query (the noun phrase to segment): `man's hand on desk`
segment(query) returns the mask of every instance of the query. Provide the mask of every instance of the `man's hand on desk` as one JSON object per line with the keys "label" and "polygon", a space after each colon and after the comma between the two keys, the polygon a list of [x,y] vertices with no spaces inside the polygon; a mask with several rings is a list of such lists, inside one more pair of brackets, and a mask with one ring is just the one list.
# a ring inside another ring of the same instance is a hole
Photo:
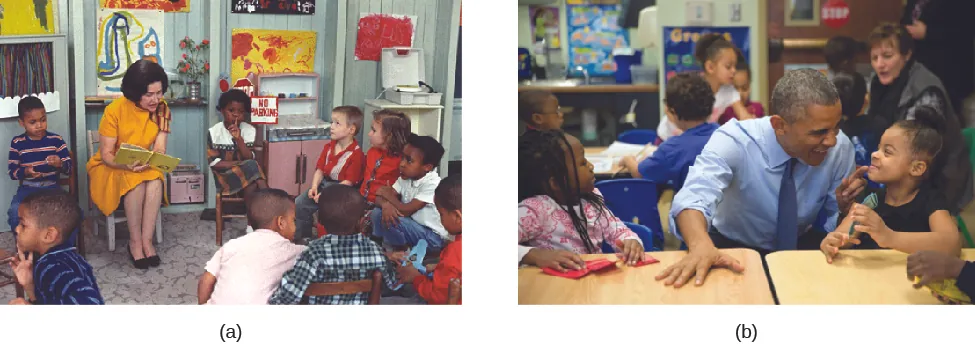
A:
{"label": "man's hand on desk", "polygon": [[664,280],[665,285],[672,285],[676,288],[679,288],[685,284],[694,276],[696,276],[695,285],[702,285],[709,271],[713,267],[721,267],[728,268],[736,272],[743,272],[744,268],[738,260],[725,253],[721,252],[712,245],[696,249],[689,249],[688,254],[675,264],[670,266],[654,278],[658,281]]}
{"label": "man's hand on desk", "polygon": [[915,277],[921,277],[920,281],[914,284],[915,289],[928,284],[942,281],[946,279],[954,279],[959,276],[966,262],[960,258],[939,252],[933,251],[919,251],[909,256],[907,260],[907,270],[908,278],[913,281]]}

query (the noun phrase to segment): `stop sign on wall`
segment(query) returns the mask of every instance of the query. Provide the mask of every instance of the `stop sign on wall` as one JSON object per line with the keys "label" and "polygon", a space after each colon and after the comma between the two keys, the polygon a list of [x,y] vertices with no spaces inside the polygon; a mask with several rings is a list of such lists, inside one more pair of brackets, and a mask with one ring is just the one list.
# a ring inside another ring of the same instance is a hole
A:
{"label": "stop sign on wall", "polygon": [[846,24],[849,20],[850,11],[848,5],[842,0],[829,0],[822,6],[821,17],[827,26],[834,28],[839,28]]}

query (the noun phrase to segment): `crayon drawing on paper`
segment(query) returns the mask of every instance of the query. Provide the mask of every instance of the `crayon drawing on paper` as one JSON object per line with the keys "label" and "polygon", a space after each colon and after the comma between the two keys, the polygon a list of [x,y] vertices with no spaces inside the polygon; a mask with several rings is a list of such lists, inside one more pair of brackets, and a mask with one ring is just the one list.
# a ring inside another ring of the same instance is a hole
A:
{"label": "crayon drawing on paper", "polygon": [[190,7],[189,2],[191,0],[100,0],[101,8],[126,9],[136,9],[157,10],[161,10],[165,12],[189,12]]}
{"label": "crayon drawing on paper", "polygon": [[364,60],[379,61],[381,53],[383,48],[400,47],[411,47],[415,36],[417,17],[404,15],[372,13],[361,13],[358,24],[357,39],[354,54],[356,60]]}
{"label": "crayon drawing on paper", "polygon": [[121,10],[103,9],[99,11],[96,60],[97,84],[97,96],[121,95],[121,80],[127,68],[133,63],[141,59],[147,59],[166,67],[163,58],[164,29],[163,12],[156,10]]}

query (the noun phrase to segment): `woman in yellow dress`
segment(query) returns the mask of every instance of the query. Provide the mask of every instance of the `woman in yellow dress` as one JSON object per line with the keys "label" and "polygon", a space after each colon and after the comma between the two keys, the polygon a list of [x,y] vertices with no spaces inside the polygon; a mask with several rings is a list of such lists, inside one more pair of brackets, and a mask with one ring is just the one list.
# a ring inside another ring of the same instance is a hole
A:
{"label": "woman in yellow dress", "polygon": [[121,144],[135,145],[156,152],[165,153],[171,118],[170,110],[162,97],[168,87],[168,78],[162,67],[152,61],[140,60],[130,66],[123,77],[121,87],[124,97],[119,98],[106,107],[99,126],[100,147],[87,164],[87,168],[91,184],[91,198],[101,212],[107,215],[117,210],[124,194],[124,208],[129,230],[129,246],[130,256],[136,268],[143,269],[161,264],[152,240],[153,233],[163,197],[163,173],[146,165],[123,165],[115,162],[116,154]]}

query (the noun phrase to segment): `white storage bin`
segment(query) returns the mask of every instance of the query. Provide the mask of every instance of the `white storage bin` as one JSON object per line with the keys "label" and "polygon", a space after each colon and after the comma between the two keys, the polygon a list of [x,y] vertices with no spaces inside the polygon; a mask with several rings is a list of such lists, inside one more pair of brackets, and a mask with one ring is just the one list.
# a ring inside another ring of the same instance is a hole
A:
{"label": "white storage bin", "polygon": [[424,81],[424,60],[421,48],[383,48],[381,56],[381,73],[382,85],[385,90],[385,98],[395,103],[405,105],[419,104],[428,105],[441,105],[442,93],[421,93],[399,92],[395,90],[396,86],[401,85],[418,86],[420,81]]}

